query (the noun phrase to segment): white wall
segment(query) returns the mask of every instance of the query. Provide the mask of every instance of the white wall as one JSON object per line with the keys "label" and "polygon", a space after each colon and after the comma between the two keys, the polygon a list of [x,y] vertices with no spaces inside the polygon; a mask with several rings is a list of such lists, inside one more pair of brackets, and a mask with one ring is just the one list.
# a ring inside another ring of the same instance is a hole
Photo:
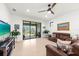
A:
{"label": "white wall", "polygon": [[22,37],[23,39],[22,34],[23,36],[22,30],[23,26],[22,28],[23,24],[23,20],[31,21],[40,22],[41,22],[41,26],[42,24],[41,29],[42,30],[41,34],[43,38],[43,33],[42,33],[44,29],[43,30],[43,26],[46,26],[47,29],[49,29],[48,26],[49,28],[48,23],[49,25],[48,21],[45,21],[37,19],[25,18],[21,16],[13,15],[10,17],[12,18],[11,21],[12,19],[11,24],[12,26],[11,30],[14,30],[14,24],[19,24],[20,26],[19,32],[20,31],[21,32],[20,39],[21,40],[23,40]]}
{"label": "white wall", "polygon": [[[11,24],[10,19],[11,21],[10,17],[10,13],[9,13],[7,8],[5,4],[1,3],[0,4],[0,20],[1,20],[9,24]],[[6,35],[0,36],[0,38],[4,38],[9,34],[4,34]]]}
{"label": "white wall", "polygon": [[[51,28],[50,29],[51,33],[54,32],[60,32],[71,33],[73,35],[79,34],[79,11],[78,10],[74,10],[76,11],[70,12],[71,13],[60,15],[62,16],[55,17],[55,19],[53,19],[49,22],[53,21],[54,22]],[[61,23],[65,23],[63,22],[70,22],[70,30],[68,31],[58,31],[57,28],[57,24]]]}
{"label": "white wall", "polygon": [[0,20],[1,20],[10,24],[10,13],[8,11],[7,7],[4,5],[6,4],[0,3]]}

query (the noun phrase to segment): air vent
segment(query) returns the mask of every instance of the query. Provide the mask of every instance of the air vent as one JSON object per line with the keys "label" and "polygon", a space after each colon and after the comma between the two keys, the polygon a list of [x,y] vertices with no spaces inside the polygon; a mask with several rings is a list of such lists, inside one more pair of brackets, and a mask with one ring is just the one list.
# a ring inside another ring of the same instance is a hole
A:
{"label": "air vent", "polygon": [[17,10],[14,8],[11,10],[15,12]]}

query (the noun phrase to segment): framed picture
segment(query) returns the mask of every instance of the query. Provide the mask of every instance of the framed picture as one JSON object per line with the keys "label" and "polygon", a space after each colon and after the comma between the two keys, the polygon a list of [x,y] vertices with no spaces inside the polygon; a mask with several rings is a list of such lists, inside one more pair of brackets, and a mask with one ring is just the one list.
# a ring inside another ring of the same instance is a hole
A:
{"label": "framed picture", "polygon": [[69,31],[69,22],[67,22],[63,23],[57,24],[57,30],[60,31],[62,30]]}
{"label": "framed picture", "polygon": [[14,27],[16,30],[19,29],[20,25],[19,24],[15,24]]}

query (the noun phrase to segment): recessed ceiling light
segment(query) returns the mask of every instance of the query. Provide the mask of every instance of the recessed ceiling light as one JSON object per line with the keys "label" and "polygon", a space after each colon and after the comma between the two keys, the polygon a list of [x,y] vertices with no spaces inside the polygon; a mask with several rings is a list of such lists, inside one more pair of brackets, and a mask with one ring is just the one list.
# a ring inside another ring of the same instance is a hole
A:
{"label": "recessed ceiling light", "polygon": [[16,11],[16,9],[14,8],[11,10]]}
{"label": "recessed ceiling light", "polygon": [[47,15],[44,16],[47,17]]}
{"label": "recessed ceiling light", "polygon": [[27,9],[26,11],[29,12],[31,10]]}

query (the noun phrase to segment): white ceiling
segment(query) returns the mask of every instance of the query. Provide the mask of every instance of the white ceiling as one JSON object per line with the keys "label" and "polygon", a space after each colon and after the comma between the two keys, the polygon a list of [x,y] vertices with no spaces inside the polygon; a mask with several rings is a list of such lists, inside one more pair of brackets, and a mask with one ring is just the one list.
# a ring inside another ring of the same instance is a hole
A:
{"label": "white ceiling", "polygon": [[[36,18],[34,17],[39,18],[48,19],[46,20],[50,19],[54,19],[52,18],[54,17],[68,13],[72,12],[79,9],[79,4],[77,3],[57,3],[56,5],[52,10],[54,11],[55,15],[50,14],[46,12],[38,13],[38,11],[43,10],[49,9],[48,8],[48,4],[50,3],[6,3],[7,7],[8,7],[10,12],[13,14],[24,16],[31,17],[32,18]],[[12,11],[13,8],[17,9],[16,10],[16,12]],[[25,11],[28,9],[31,11],[29,12]],[[44,16],[47,15],[47,17]]]}

